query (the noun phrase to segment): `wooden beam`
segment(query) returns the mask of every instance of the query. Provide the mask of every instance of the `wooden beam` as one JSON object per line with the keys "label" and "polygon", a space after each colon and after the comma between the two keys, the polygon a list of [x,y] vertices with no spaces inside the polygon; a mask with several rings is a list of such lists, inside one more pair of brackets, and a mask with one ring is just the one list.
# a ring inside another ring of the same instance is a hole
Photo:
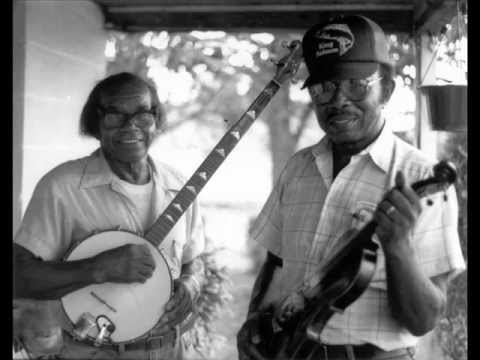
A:
{"label": "wooden beam", "polygon": [[412,14],[413,10],[391,12],[387,11],[344,11],[340,12],[334,11],[263,12],[227,12],[215,15],[215,12],[165,12],[139,13],[115,13],[105,12],[105,28],[129,32],[154,31],[170,31],[217,30],[237,32],[280,31],[297,31],[302,32],[311,25],[326,20],[339,13],[346,14],[362,14],[369,17],[380,25],[386,33],[404,32],[411,34],[413,30]]}
{"label": "wooden beam", "polygon": [[317,4],[288,4],[266,5],[261,4],[257,5],[217,5],[213,4],[199,5],[155,5],[133,6],[109,6],[107,11],[113,14],[130,13],[153,13],[174,12],[187,13],[206,12],[210,13],[227,12],[290,12],[313,11],[336,11],[340,12],[345,11],[406,11],[413,10],[414,4],[375,4],[371,3],[355,4],[341,4],[319,3]]}

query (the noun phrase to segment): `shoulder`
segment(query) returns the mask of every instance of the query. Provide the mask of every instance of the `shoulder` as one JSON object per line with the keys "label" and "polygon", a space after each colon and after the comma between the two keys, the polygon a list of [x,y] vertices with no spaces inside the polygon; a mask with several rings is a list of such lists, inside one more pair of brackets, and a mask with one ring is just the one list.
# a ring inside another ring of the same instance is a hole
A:
{"label": "shoulder", "polygon": [[56,166],[43,175],[37,186],[40,188],[50,188],[53,190],[57,190],[66,187],[79,187],[81,179],[83,175],[90,156],[86,156],[81,158],[67,161]]}
{"label": "shoulder", "polygon": [[315,162],[315,158],[312,152],[315,145],[313,145],[302,149],[293,154],[286,164],[282,172],[281,177],[282,181],[287,181],[294,177],[311,175],[312,171],[316,171]]}

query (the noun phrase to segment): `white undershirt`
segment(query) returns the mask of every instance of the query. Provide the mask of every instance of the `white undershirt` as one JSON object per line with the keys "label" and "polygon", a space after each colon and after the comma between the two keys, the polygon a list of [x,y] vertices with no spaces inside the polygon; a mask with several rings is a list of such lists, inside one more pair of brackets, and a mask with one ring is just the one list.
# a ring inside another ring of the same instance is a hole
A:
{"label": "white undershirt", "polygon": [[152,209],[152,200],[153,182],[151,178],[148,183],[140,185],[138,184],[133,184],[120,179],[119,178],[119,183],[125,192],[135,205],[139,218],[141,224],[143,229],[147,229],[147,226],[151,225]]}

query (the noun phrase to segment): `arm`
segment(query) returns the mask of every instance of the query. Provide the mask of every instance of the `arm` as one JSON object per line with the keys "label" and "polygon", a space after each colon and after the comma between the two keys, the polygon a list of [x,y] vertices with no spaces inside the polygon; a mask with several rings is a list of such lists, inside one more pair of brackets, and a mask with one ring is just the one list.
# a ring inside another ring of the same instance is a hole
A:
{"label": "arm", "polygon": [[14,243],[14,279],[15,283],[14,298],[31,298],[41,300],[49,300],[58,299],[71,292],[92,284],[108,282],[144,282],[152,275],[155,265],[148,248],[140,245],[126,245],[103,252],[91,258],[67,262],[59,261],[44,261],[20,245]]}
{"label": "arm", "polygon": [[266,259],[258,274],[253,287],[248,310],[247,317],[248,318],[250,314],[257,312],[259,308],[273,278],[274,273],[277,268],[282,266],[282,259],[274,255],[270,252],[267,252]]}
{"label": "arm", "polygon": [[447,282],[445,276],[438,276],[431,279],[425,276],[416,259],[414,251],[409,245],[404,248],[396,250],[390,249],[385,252],[389,303],[393,316],[409,330],[414,336],[421,336],[433,329],[444,313],[446,305],[446,298]]}
{"label": "arm", "polygon": [[180,279],[185,285],[189,291],[193,302],[197,299],[205,282],[205,268],[204,263],[201,259],[197,257],[190,262],[182,265],[181,275]]}
{"label": "arm", "polygon": [[381,203],[375,215],[378,225],[376,232],[380,240],[385,256],[387,279],[387,289],[390,307],[394,318],[402,324],[415,336],[420,336],[433,329],[443,314],[446,304],[446,276],[440,276],[430,279],[423,272],[411,241],[411,232],[415,226],[422,210],[418,196],[410,187],[405,185],[403,174],[398,173],[396,177],[396,188],[390,191]]}
{"label": "arm", "polygon": [[43,261],[32,253],[20,245],[14,244],[14,298],[30,298],[40,300],[49,300],[58,299],[71,292],[88,285],[94,283],[94,269],[92,259],[67,262]]}
{"label": "arm", "polygon": [[276,270],[282,266],[282,260],[271,253],[268,252],[264,263],[258,275],[254,284],[245,323],[242,326],[237,335],[237,346],[239,355],[239,359],[243,360],[258,359],[264,359],[264,357],[259,353],[254,344],[258,344],[262,340],[259,331],[261,320],[261,315],[260,308],[272,282]]}

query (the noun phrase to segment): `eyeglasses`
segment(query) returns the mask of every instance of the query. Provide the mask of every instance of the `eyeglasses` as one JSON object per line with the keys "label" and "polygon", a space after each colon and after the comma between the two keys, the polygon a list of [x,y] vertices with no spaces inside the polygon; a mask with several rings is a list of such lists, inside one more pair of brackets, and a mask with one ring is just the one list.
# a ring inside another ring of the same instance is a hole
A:
{"label": "eyeglasses", "polygon": [[102,110],[103,120],[103,124],[105,127],[110,129],[123,127],[127,121],[133,120],[133,123],[137,126],[143,128],[151,126],[155,122],[156,118],[155,111],[153,110],[141,110],[136,112],[132,114],[127,114],[112,110],[105,109]]}
{"label": "eyeglasses", "polygon": [[349,99],[353,101],[363,101],[367,96],[373,83],[380,81],[384,77],[379,77],[371,80],[361,79],[353,79],[337,81],[323,81],[309,88],[309,91],[313,99],[317,100],[319,103],[324,104],[330,103],[333,99],[339,88],[341,88],[344,95]]}

